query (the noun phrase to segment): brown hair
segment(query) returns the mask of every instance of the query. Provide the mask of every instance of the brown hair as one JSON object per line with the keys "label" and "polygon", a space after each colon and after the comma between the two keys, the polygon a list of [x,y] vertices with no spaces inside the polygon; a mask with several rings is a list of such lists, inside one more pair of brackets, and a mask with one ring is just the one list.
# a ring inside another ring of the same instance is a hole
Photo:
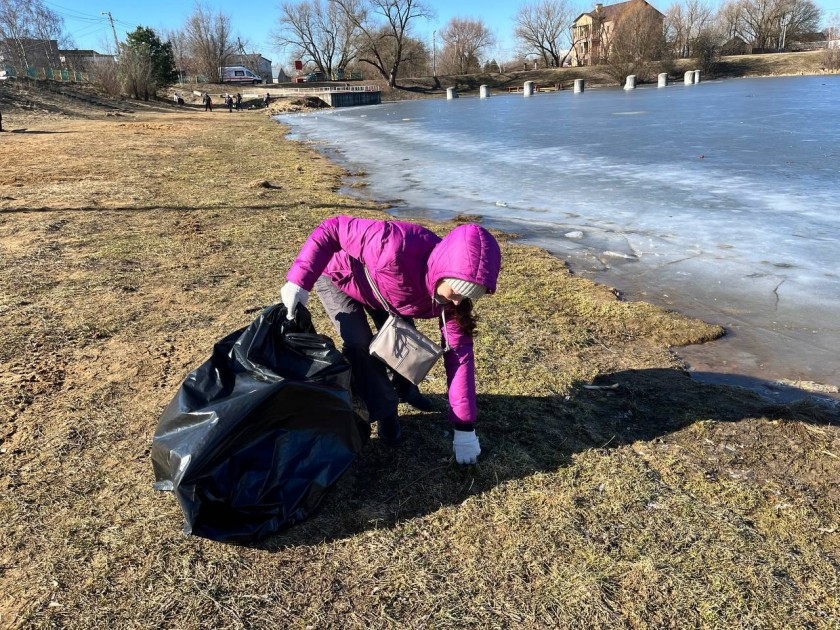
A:
{"label": "brown hair", "polygon": [[478,317],[473,314],[473,303],[471,299],[465,298],[457,306],[453,305],[454,317],[463,333],[471,337],[475,336],[475,330],[477,325]]}

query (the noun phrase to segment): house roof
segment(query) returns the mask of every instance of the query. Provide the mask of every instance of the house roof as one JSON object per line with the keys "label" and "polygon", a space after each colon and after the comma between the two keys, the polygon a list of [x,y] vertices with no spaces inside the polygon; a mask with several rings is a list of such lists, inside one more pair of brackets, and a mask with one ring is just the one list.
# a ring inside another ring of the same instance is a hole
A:
{"label": "house roof", "polygon": [[91,49],[59,49],[58,52],[59,55],[70,56],[112,56],[110,55],[103,55],[103,54]]}
{"label": "house roof", "polygon": [[664,17],[664,15],[654,7],[644,0],[626,0],[626,1],[608,5],[602,5],[600,11],[595,10],[582,13],[574,19],[574,24],[582,17],[586,15],[595,18],[599,18],[606,22],[613,22],[625,11],[632,5],[637,4],[641,4],[646,5]]}

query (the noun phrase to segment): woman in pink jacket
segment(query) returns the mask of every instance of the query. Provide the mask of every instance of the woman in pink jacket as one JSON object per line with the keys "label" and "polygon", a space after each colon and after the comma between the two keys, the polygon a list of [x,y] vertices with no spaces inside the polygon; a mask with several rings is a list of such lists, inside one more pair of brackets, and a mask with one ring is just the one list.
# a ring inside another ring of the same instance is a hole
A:
{"label": "woman in pink jacket", "polygon": [[379,438],[390,444],[398,443],[402,435],[396,408],[400,399],[423,411],[431,408],[431,403],[410,383],[395,373],[389,377],[386,365],[369,354],[368,347],[373,336],[366,314],[380,327],[388,315],[365,276],[365,266],[385,301],[404,318],[437,318],[450,349],[444,353],[450,407],[449,420],[454,429],[453,447],[458,464],[475,463],[481,449],[475,432],[476,408],[473,338],[476,320],[472,313],[473,301],[485,294],[495,292],[501,261],[500,246],[487,230],[475,224],[460,225],[442,239],[423,226],[399,221],[380,221],[340,216],[325,221],[313,231],[286,276],[287,282],[281,290],[281,298],[291,317],[297,304],[306,304],[309,293],[314,287],[343,342],[343,352],[352,365],[354,384],[366,403],[372,419],[377,421]]}

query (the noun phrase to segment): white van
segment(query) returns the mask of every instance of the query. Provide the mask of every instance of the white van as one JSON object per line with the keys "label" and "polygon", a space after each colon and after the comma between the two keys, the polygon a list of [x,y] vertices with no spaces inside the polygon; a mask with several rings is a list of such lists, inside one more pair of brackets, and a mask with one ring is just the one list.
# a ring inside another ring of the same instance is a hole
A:
{"label": "white van", "polygon": [[231,66],[221,68],[222,83],[249,83],[254,84],[263,83],[263,79],[244,66]]}

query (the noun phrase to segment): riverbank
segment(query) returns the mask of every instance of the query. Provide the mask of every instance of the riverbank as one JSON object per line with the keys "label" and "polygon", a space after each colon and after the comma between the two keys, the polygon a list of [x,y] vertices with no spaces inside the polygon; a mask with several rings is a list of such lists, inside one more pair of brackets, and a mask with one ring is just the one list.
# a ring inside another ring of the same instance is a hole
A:
{"label": "riverbank", "polygon": [[[340,213],[385,218],[387,207],[338,195],[344,172],[310,147],[284,139],[285,129],[260,113],[176,111],[125,112],[95,119],[33,117],[0,138],[7,158],[0,181],[0,407],[4,421],[0,440],[0,625],[15,627],[227,627],[276,625],[354,628],[441,626],[737,626],[830,626],[840,620],[837,585],[840,451],[837,409],[811,402],[773,407],[747,391],[695,383],[684,374],[672,347],[715,339],[720,329],[644,303],[621,301],[605,287],[572,276],[560,261],[499,232],[505,259],[498,294],[478,304],[477,365],[482,455],[477,467],[455,466],[446,429],[445,381],[439,365],[425,388],[438,404],[431,414],[403,408],[406,443],[398,449],[383,448],[375,438],[314,519],[258,548],[231,547],[181,536],[181,515],[171,495],[153,493],[148,449],[158,416],[184,376],[209,355],[214,341],[254,318],[254,310],[275,300],[284,274],[308,233],[325,217]],[[313,299],[316,327],[330,331],[324,312]],[[423,222],[441,234],[454,224]]]}
{"label": "riverbank", "polygon": [[[525,80],[550,88],[572,89],[575,79],[583,79],[588,88],[613,87],[624,84],[609,75],[604,66],[534,69],[529,70],[511,69],[505,72],[401,78],[397,88],[390,88],[380,77],[364,82],[380,85],[383,102],[446,97],[447,88],[455,88],[458,93],[465,96],[477,96],[481,85],[486,85],[491,92],[506,93],[511,90],[521,90]],[[823,50],[794,53],[773,53],[722,57],[712,73],[704,73],[703,80],[731,78],[792,76],[832,74],[838,73],[825,68]],[[168,101],[176,91],[184,97],[190,106],[201,108],[200,98],[194,92],[206,91],[214,96],[217,109],[221,109],[222,96],[228,91],[241,88],[211,84],[181,87],[171,86],[164,95]],[[296,112],[326,107],[318,98],[293,97],[278,97],[271,105],[273,113]],[[248,87],[242,90],[251,95],[244,107],[258,107],[261,100],[253,95],[272,94],[280,87],[303,89],[334,85],[330,82],[311,83],[292,83]],[[685,71],[697,69],[697,61],[692,59],[677,59],[664,64],[654,64],[649,80],[656,84],[656,72],[668,72],[672,81],[681,81]]]}
{"label": "riverbank", "polygon": [[[445,98],[447,88],[454,87],[462,95],[478,95],[480,85],[487,85],[490,90],[506,92],[510,89],[521,89],[524,81],[531,81],[544,86],[559,86],[563,89],[572,89],[575,80],[583,79],[587,87],[612,87],[624,84],[611,77],[604,66],[585,66],[587,67],[534,69],[528,70],[517,69],[499,73],[491,73],[409,78],[400,81],[401,90],[384,88],[383,100],[404,100],[431,96]],[[837,74],[837,70],[825,69],[824,51],[810,51],[795,53],[773,53],[757,55],[743,55],[722,57],[711,74],[704,73],[706,79]],[[681,80],[684,72],[698,68],[696,59],[677,59],[665,64],[654,64],[649,78],[655,85],[658,72],[669,72],[672,81]]]}

